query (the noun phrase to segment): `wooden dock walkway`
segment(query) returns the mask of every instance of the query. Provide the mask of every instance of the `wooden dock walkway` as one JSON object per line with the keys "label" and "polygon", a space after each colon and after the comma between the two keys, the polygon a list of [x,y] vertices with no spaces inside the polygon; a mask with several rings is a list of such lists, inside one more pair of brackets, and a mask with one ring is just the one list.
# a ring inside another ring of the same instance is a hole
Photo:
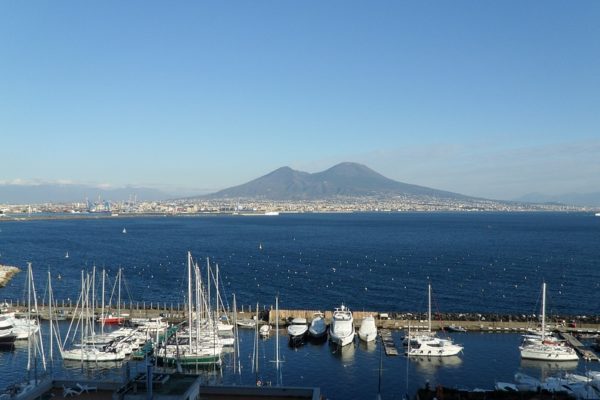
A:
{"label": "wooden dock walkway", "polygon": [[399,354],[394,342],[391,331],[387,329],[381,329],[379,332],[380,335],[384,346],[385,352],[387,356],[398,356]]}
{"label": "wooden dock walkway", "polygon": [[580,355],[584,360],[590,361],[594,361],[599,362],[600,360],[598,356],[592,351],[588,349],[577,339],[571,334],[561,330],[559,332],[560,336],[568,342]]}

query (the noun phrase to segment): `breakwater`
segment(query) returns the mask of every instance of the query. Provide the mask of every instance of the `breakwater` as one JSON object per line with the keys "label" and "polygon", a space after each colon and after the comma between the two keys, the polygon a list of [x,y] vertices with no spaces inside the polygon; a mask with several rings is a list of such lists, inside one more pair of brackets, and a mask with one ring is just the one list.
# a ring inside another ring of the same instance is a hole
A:
{"label": "breakwater", "polygon": [[[521,315],[478,313],[435,313],[432,320],[432,329],[437,330],[445,329],[451,325],[460,326],[468,331],[491,332],[524,332],[528,329],[535,328],[538,324],[537,320],[531,316]],[[121,314],[125,319],[138,318],[154,318],[160,316],[174,324],[180,323],[187,320],[187,306],[180,303],[173,303],[134,302],[121,304]],[[364,311],[353,311],[354,322],[357,328],[365,317],[374,315],[376,324],[379,328],[396,330],[407,329],[426,329],[428,325],[427,313]],[[547,324],[552,328],[566,332],[577,333],[600,333],[600,315],[592,316],[554,315],[547,317]],[[285,326],[294,318],[306,318],[310,323],[314,314],[322,312],[327,322],[331,322],[333,311],[285,309],[279,309],[278,313],[280,326]],[[263,305],[258,307],[258,315],[259,323],[267,323],[274,326],[277,322],[276,311],[272,306]],[[76,314],[76,306],[67,301],[57,301],[57,305],[53,307],[56,313],[68,319],[73,318]],[[256,305],[239,306],[237,313],[237,319],[251,319],[256,317],[257,313]],[[25,314],[26,308],[22,302],[4,302],[4,311]],[[43,319],[49,318],[49,310],[47,304],[39,304],[36,313]],[[118,307],[114,306],[105,308],[105,312],[117,313]],[[96,307],[93,313],[99,316],[102,311],[100,307]],[[228,318],[233,319],[233,312],[226,312]]]}
{"label": "breakwater", "polygon": [[0,265],[0,287],[4,287],[11,280],[13,276],[19,272],[20,272],[20,269],[16,267],[12,266]]}

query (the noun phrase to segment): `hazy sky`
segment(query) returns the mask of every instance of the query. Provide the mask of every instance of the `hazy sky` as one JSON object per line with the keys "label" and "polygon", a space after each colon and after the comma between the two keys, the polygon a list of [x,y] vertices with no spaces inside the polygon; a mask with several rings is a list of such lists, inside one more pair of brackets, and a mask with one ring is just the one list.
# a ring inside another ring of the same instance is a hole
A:
{"label": "hazy sky", "polygon": [[6,1],[0,2],[0,182],[61,181],[115,185],[134,184],[168,189],[185,188],[212,190],[242,183],[286,164],[312,173],[342,161],[359,161],[393,179],[478,196],[507,199],[531,192],[555,193],[600,191],[600,1],[453,1],[449,2],[351,1],[141,1]]}

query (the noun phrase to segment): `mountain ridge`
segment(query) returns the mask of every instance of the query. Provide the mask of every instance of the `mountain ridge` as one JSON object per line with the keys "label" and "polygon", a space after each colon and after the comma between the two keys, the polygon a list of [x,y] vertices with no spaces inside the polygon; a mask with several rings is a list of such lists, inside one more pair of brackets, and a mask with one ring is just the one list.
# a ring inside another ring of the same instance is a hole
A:
{"label": "mountain ridge", "polygon": [[339,197],[389,197],[405,195],[412,196],[427,196],[451,199],[467,199],[471,197],[460,194],[407,183],[400,182],[390,179],[362,164],[350,162],[344,162],[335,165],[323,171],[312,173],[295,170],[287,166],[278,168],[262,176],[242,184],[221,190],[211,194],[195,197],[212,199],[247,198],[274,200],[308,200],[327,199]]}

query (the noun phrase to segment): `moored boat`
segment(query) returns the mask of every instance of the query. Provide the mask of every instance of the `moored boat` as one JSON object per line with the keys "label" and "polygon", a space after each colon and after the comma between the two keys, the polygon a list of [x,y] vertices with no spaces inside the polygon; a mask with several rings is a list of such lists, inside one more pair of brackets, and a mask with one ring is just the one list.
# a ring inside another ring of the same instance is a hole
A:
{"label": "moored boat", "polygon": [[360,339],[366,342],[374,341],[377,336],[377,328],[375,322],[374,316],[366,316],[362,321],[358,333]]}
{"label": "moored boat", "polygon": [[343,347],[353,342],[355,334],[354,322],[352,312],[347,307],[342,304],[340,308],[336,308],[333,314],[331,328],[329,334],[330,341],[333,343]]}
{"label": "moored boat", "polygon": [[297,345],[303,343],[308,330],[307,320],[304,318],[294,318],[291,322],[291,324],[287,327],[287,331],[289,336],[290,344]]}
{"label": "moored boat", "polygon": [[271,330],[271,326],[268,324],[264,324],[266,325],[262,325],[259,330],[259,335],[264,338],[269,337],[270,335]]}
{"label": "moored boat", "polygon": [[319,313],[314,313],[310,325],[308,332],[311,338],[317,339],[325,337],[327,333],[327,325],[325,321],[324,316],[321,312],[317,312]]}

